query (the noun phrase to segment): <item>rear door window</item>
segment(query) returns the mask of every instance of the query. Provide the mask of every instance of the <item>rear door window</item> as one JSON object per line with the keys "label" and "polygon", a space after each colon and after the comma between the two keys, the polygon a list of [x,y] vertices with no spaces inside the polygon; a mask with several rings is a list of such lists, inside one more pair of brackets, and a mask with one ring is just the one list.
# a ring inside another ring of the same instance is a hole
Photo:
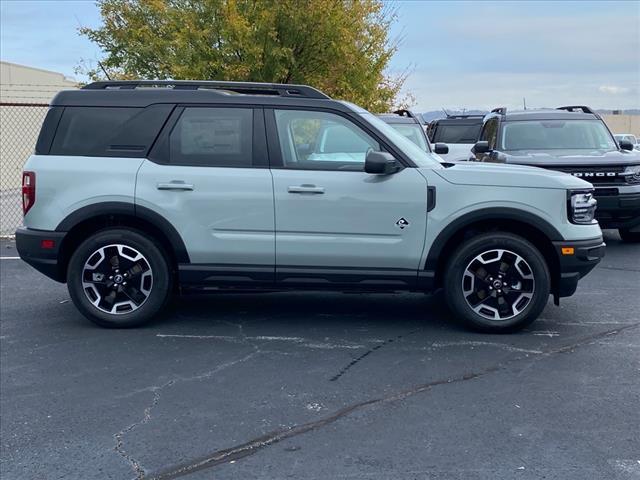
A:
{"label": "rear door window", "polygon": [[186,107],[172,131],[169,138],[170,164],[177,165],[223,167],[252,167],[253,110],[244,108],[200,107]]}

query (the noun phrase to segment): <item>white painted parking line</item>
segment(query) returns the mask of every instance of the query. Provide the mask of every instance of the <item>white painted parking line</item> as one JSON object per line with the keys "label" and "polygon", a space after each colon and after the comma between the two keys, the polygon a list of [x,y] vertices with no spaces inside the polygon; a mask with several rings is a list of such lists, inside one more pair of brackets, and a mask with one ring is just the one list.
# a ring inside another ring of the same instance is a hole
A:
{"label": "white painted parking line", "polygon": [[533,335],[538,336],[545,336],[550,337],[550,338],[559,336],[559,333],[555,331],[551,331],[548,330],[544,331],[535,331],[531,332]]}
{"label": "white painted parking line", "polygon": [[17,256],[14,257],[0,257],[0,260],[18,260],[21,258]]}

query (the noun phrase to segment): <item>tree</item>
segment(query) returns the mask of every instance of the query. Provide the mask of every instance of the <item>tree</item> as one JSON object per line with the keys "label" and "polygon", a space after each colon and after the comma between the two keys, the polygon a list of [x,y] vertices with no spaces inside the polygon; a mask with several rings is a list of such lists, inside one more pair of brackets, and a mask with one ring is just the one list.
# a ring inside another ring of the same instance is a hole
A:
{"label": "tree", "polygon": [[[81,28],[80,32],[98,45],[107,54],[101,63],[112,78],[187,79],[227,80],[310,84],[334,97],[351,101],[376,112],[387,111],[399,102],[397,97],[406,77],[406,73],[394,77],[385,72],[398,44],[389,40],[388,31],[396,15],[377,0],[98,0],[104,25],[96,29]],[[102,77],[100,68],[84,72],[94,79]]]}

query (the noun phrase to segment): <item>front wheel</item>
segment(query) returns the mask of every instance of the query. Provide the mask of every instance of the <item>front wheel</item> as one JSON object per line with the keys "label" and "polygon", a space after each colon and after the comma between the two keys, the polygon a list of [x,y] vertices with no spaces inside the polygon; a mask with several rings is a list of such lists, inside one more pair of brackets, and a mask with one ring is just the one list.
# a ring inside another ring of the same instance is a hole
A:
{"label": "front wheel", "polygon": [[633,232],[629,230],[620,228],[618,231],[621,238],[623,242],[632,243],[636,243],[640,242],[640,232]]}
{"label": "front wheel", "polygon": [[151,320],[161,309],[168,299],[171,285],[170,271],[164,252],[149,238],[134,230],[121,228],[100,231],[87,239],[76,249],[69,262],[67,276],[68,291],[75,306],[90,320],[103,327],[119,328],[139,326]]}
{"label": "front wheel", "polygon": [[507,233],[496,232],[483,234],[461,244],[451,257],[446,270],[444,281],[446,299],[451,310],[468,326],[477,330],[493,333],[506,333],[521,329],[533,322],[540,314],[546,305],[550,291],[550,274],[544,258],[534,245],[519,236]]}

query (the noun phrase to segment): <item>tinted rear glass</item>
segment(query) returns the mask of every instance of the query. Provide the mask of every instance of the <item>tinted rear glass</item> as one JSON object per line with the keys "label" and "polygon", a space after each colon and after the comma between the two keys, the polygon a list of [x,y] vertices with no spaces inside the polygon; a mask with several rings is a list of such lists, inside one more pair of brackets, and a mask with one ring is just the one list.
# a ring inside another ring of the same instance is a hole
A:
{"label": "tinted rear glass", "polygon": [[114,107],[66,107],[58,126],[51,148],[50,153],[54,155],[103,156],[144,157],[160,130],[173,107],[172,105],[153,105],[144,109],[140,108]]}
{"label": "tinted rear glass", "polygon": [[476,142],[478,138],[482,124],[481,122],[475,125],[468,125],[438,124],[433,133],[432,143],[438,142],[456,144],[456,143],[471,144]]}

